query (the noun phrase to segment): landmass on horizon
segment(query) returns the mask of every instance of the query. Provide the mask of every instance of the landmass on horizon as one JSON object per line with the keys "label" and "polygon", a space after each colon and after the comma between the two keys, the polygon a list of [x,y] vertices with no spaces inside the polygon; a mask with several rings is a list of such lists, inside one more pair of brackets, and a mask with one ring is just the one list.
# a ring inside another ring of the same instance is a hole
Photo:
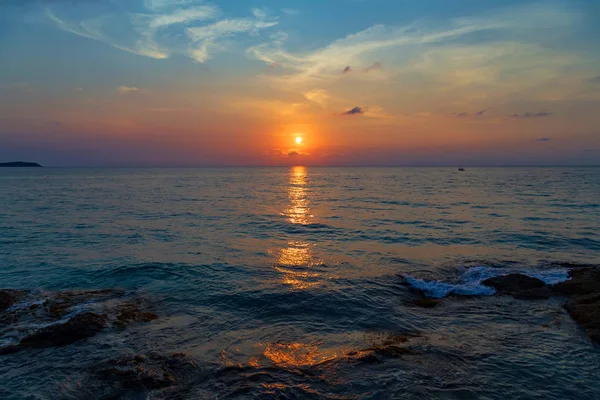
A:
{"label": "landmass on horizon", "polygon": [[37,163],[33,162],[14,161],[16,162],[10,162],[0,163],[0,167],[41,167],[43,166]]}

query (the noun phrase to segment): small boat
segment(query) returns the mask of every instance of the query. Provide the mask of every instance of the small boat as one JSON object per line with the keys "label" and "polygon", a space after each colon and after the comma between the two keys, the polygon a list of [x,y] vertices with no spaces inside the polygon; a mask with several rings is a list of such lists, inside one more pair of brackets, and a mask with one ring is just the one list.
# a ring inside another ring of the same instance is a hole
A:
{"label": "small boat", "polygon": [[459,166],[458,171],[462,171],[461,172],[466,170],[462,167],[460,167]]}

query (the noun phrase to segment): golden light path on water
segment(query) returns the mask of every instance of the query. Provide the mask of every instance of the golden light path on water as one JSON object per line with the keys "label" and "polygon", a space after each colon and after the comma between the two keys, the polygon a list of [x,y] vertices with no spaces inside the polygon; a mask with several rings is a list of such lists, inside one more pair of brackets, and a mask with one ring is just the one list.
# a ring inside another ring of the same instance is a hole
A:
{"label": "golden light path on water", "polygon": [[[313,255],[311,248],[311,244],[303,241],[288,241],[288,247],[280,250],[279,255],[274,266],[275,270],[279,272],[283,275],[282,280],[283,283],[290,286],[292,290],[304,290],[320,284],[319,273],[311,270],[312,267],[323,264],[320,260],[316,260]],[[304,225],[309,224],[309,219],[313,217],[310,213],[309,191],[307,189],[307,168],[299,165],[290,169],[289,182],[287,192],[289,200],[289,206],[283,213],[291,224]]]}

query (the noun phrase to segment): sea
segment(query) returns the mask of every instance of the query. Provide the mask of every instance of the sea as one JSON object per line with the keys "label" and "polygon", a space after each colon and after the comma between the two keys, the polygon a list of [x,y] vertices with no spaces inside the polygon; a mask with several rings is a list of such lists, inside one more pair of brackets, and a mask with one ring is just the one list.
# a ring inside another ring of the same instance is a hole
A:
{"label": "sea", "polygon": [[[295,166],[273,168],[0,168],[0,288],[28,289],[40,299],[62,291],[112,289],[143,300],[158,318],[149,322],[134,322],[122,329],[109,329],[71,344],[0,355],[0,398],[5,399],[411,399],[600,399],[600,349],[568,315],[560,299],[528,300],[496,295],[482,280],[516,271],[553,283],[568,279],[567,270],[575,265],[600,264],[600,167],[569,167],[453,168],[322,168]],[[170,388],[106,386],[94,376],[96,366],[108,359],[151,353],[168,355],[182,353],[196,364],[194,371]],[[0,345],[16,344],[21,336],[42,323],[31,320],[16,327],[0,321]],[[419,307],[414,300],[423,295],[442,301],[434,308]],[[92,299],[71,311],[75,313],[98,306]],[[391,346],[401,342],[404,350]]]}

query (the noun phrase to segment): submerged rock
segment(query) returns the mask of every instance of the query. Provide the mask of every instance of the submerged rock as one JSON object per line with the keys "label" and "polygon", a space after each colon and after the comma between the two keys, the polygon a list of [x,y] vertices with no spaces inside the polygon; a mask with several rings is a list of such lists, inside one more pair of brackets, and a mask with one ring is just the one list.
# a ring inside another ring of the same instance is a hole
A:
{"label": "submerged rock", "polygon": [[0,311],[6,310],[23,298],[28,294],[24,290],[7,289],[0,289]]}
{"label": "submerged rock", "polygon": [[570,280],[556,284],[552,288],[555,293],[570,297],[564,307],[573,319],[585,329],[589,337],[595,342],[600,344],[600,269],[596,268],[582,268],[569,271]]}
{"label": "submerged rock", "polygon": [[136,302],[131,302],[123,304],[119,309],[115,324],[120,327],[125,327],[129,323],[134,321],[149,322],[154,320],[159,317],[154,313],[140,310],[140,302],[138,301]]}
{"label": "submerged rock", "polygon": [[106,327],[108,318],[104,315],[100,315],[90,312],[85,312],[75,316],[64,323],[57,323],[41,329],[23,338],[18,345],[21,347],[26,347],[41,348],[65,345],[93,336]]}
{"label": "submerged rock", "polygon": [[150,354],[124,357],[107,361],[100,365],[97,370],[97,376],[104,380],[118,383],[122,388],[159,389],[181,384],[187,375],[197,369],[197,365],[195,361],[187,357],[185,354],[179,353],[167,356],[156,353],[148,353]]}
{"label": "submerged rock", "polygon": [[62,316],[71,308],[82,303],[93,301],[98,301],[122,294],[122,292],[112,289],[103,289],[99,290],[74,290],[59,292],[54,294],[43,303],[46,310],[52,317],[57,318]]}
{"label": "submerged rock", "polygon": [[423,298],[416,299],[414,302],[415,305],[419,307],[426,308],[433,308],[442,303],[443,302],[441,299],[431,298],[421,297]]}
{"label": "submerged rock", "polygon": [[513,274],[491,278],[481,282],[485,285],[493,287],[501,294],[508,294],[518,298],[547,298],[553,296],[564,296],[568,298],[564,307],[572,318],[585,329],[589,337],[594,341],[600,344],[600,267],[583,267],[569,270],[569,280],[552,285],[546,285],[542,280],[519,274]]}

